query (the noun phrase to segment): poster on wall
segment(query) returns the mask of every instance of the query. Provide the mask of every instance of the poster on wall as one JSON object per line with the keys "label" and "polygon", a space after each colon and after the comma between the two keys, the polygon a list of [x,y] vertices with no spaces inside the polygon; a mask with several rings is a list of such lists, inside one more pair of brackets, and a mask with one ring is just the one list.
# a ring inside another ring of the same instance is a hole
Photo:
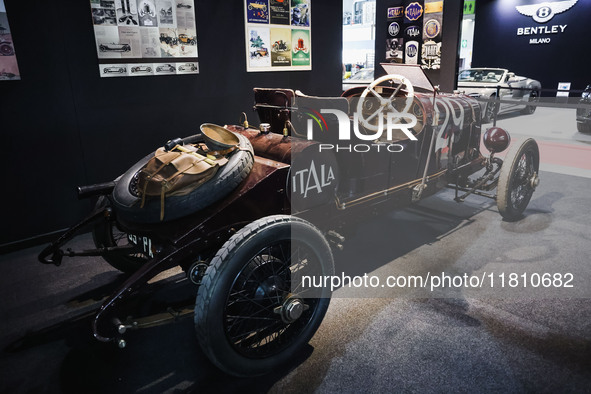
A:
{"label": "poster on wall", "polygon": [[4,0],[0,0],[0,80],[20,80],[20,74],[17,62],[16,54],[8,21]]}
{"label": "poster on wall", "polygon": [[423,30],[422,34],[423,40],[421,56],[421,63],[424,69],[440,69],[441,63],[442,20],[443,16],[443,0],[425,0],[425,9],[423,21]]}
{"label": "poster on wall", "polygon": [[194,0],[90,0],[97,54],[99,62],[99,72],[101,77],[170,75],[191,74],[199,74],[195,7]]}
{"label": "poster on wall", "polygon": [[282,71],[311,70],[311,23],[310,0],[245,0],[244,4],[247,68],[247,72],[268,71]]}

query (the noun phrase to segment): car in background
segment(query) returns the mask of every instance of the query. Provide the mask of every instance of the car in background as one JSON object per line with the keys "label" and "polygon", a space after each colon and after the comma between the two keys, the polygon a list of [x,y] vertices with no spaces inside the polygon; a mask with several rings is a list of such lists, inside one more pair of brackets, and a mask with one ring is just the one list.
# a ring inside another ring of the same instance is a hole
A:
{"label": "car in background", "polygon": [[100,44],[98,49],[102,52],[111,51],[117,51],[126,52],[131,51],[131,47],[130,44],[122,43],[110,43],[106,44]]}
{"label": "car in background", "polygon": [[178,71],[197,71],[198,69],[198,67],[196,63],[186,63],[178,66]]}
{"label": "car in background", "polygon": [[583,104],[587,105],[587,108],[577,108],[576,112],[576,116],[577,128],[579,132],[584,133],[591,133],[591,85],[588,85],[582,94],[579,104]]}
{"label": "car in background", "polygon": [[484,123],[492,121],[496,114],[512,111],[519,110],[524,114],[534,114],[536,106],[529,104],[538,100],[541,92],[541,83],[536,80],[521,76],[502,68],[472,68],[460,71],[458,78],[458,90],[463,93],[478,99],[483,107],[483,112],[482,119]]}
{"label": "car in background", "polygon": [[152,70],[151,66],[136,66],[131,68],[131,72],[134,73],[151,73],[152,71]]}
{"label": "car in background", "polygon": [[127,71],[126,67],[122,66],[108,66],[103,68],[103,73],[123,73]]}
{"label": "car in background", "polygon": [[163,64],[161,65],[156,67],[156,72],[175,72],[176,70],[176,68],[170,64]]}
{"label": "car in background", "polygon": [[186,34],[179,34],[178,37],[178,41],[183,44],[191,45],[195,45],[196,41],[196,39],[193,35],[193,37],[191,37]]}
{"label": "car in background", "polygon": [[360,70],[354,75],[347,79],[343,79],[342,83],[342,87],[343,91],[345,91],[354,87],[365,86],[369,85],[370,83],[374,81],[374,68],[365,68]]}

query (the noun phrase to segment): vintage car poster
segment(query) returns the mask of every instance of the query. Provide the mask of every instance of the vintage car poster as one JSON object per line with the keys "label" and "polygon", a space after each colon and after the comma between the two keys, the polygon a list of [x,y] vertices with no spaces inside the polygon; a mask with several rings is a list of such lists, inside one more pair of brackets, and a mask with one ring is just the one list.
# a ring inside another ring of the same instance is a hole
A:
{"label": "vintage car poster", "polygon": [[245,39],[246,45],[246,67],[248,72],[311,70],[311,45],[310,0],[244,0]]}
{"label": "vintage car poster", "polygon": [[310,4],[309,0],[291,0],[291,26],[299,26],[310,27]]}
{"label": "vintage car poster", "polygon": [[290,5],[288,0],[269,0],[270,8],[270,24],[286,25],[290,25]]}
{"label": "vintage car poster", "polygon": [[248,58],[249,66],[253,68],[271,67],[270,40],[270,28],[258,26],[250,28],[248,34],[250,45],[250,52]]}
{"label": "vintage car poster", "polygon": [[20,74],[17,62],[17,60],[11,34],[6,11],[4,1],[0,0],[0,80],[20,80]]}
{"label": "vintage car poster", "polygon": [[[158,27],[158,21],[156,13],[156,5],[154,0],[138,0],[137,7],[138,8],[139,24],[141,26],[154,27]],[[122,0],[121,3],[125,3]]]}
{"label": "vintage car poster", "polygon": [[424,69],[439,69],[441,62],[442,21],[443,15],[443,0],[425,0],[425,12],[423,22],[423,42],[421,54],[421,63]]}
{"label": "vintage car poster", "polygon": [[248,23],[269,23],[269,5],[267,0],[247,0],[247,19]]}
{"label": "vintage car poster", "polygon": [[292,30],[292,65],[297,66],[306,66],[310,65],[310,53],[309,49],[310,45],[309,32],[308,30]]}
{"label": "vintage car poster", "polygon": [[291,66],[291,29],[285,28],[271,28],[271,63],[273,67]]}
{"label": "vintage car poster", "polygon": [[175,27],[177,24],[176,15],[177,17],[176,6],[174,0],[156,0],[156,10],[158,17],[158,27]]}
{"label": "vintage car poster", "polygon": [[[94,27],[96,46],[101,77],[169,75],[199,73],[195,10],[194,0],[90,0],[92,20]],[[183,58],[178,62],[173,58]]]}

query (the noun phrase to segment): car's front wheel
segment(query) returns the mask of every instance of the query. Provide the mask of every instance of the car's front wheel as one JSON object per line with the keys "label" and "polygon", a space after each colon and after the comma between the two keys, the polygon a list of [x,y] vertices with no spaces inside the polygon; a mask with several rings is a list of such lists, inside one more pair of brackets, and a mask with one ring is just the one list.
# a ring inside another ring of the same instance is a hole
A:
{"label": "car's front wheel", "polygon": [[496,95],[492,95],[489,99],[491,101],[488,101],[483,112],[482,123],[489,123],[493,120],[496,115],[498,111],[499,105],[497,101],[496,100]]}
{"label": "car's front wheel", "polygon": [[499,178],[497,194],[497,205],[500,213],[507,221],[513,221],[521,218],[523,212],[527,206],[535,189],[539,182],[539,149],[537,144],[534,139],[529,138],[520,145],[513,145],[508,152],[504,159]]}
{"label": "car's front wheel", "polygon": [[329,245],[319,230],[306,221],[291,216],[277,215],[260,219],[241,229],[226,242],[213,259],[206,272],[198,291],[195,309],[195,324],[198,342],[205,353],[215,365],[229,374],[237,376],[254,376],[263,374],[293,359],[297,351],[310,340],[318,328],[328,308],[331,293],[325,288],[314,294],[301,286],[304,275],[328,276],[333,274],[333,258]]}

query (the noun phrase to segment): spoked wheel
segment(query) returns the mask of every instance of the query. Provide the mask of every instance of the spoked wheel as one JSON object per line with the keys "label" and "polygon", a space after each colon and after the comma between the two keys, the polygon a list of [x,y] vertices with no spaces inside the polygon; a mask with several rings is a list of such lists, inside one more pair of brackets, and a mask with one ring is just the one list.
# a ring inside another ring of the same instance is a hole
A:
{"label": "spoked wheel", "polygon": [[498,186],[497,205],[500,213],[506,220],[513,221],[519,219],[527,206],[535,189],[539,183],[538,170],[539,172],[539,150],[536,141],[530,138],[520,145],[515,145],[510,149],[505,158],[500,173]]}
{"label": "spoked wheel", "polygon": [[[372,131],[377,131],[380,135],[384,127],[387,123],[387,116],[389,112],[400,115],[395,118],[395,122],[408,123],[407,115],[413,103],[414,93],[414,88],[410,80],[400,75],[392,74],[383,76],[372,82],[362,93],[357,104],[357,112],[359,116],[359,123],[365,128]],[[388,96],[383,96],[382,92],[376,90],[379,85],[388,82],[392,85],[393,92]],[[416,126],[416,121],[408,124],[408,128],[412,128]],[[368,140],[371,140],[372,136],[368,136]]]}
{"label": "spoked wheel", "polygon": [[[532,105],[527,105],[522,111],[523,114],[532,114],[536,111],[536,106]],[[532,102],[537,102],[538,100],[539,95],[538,91],[534,90],[532,90],[530,94],[529,101]]]}
{"label": "spoked wheel", "polygon": [[195,322],[198,341],[204,352],[219,368],[232,375],[239,376],[254,376],[263,374],[292,359],[298,350],[309,341],[319,327],[328,307],[330,294],[329,290],[305,289],[301,286],[303,275],[327,276],[333,274],[333,258],[328,244],[320,232],[308,222],[293,217],[277,215],[260,219],[243,228],[228,240],[213,259],[205,274],[197,296],[195,310]]}
{"label": "spoked wheel", "polygon": [[[130,245],[127,235],[127,233],[120,231],[116,226],[116,222],[111,218],[104,218],[97,222],[92,229],[93,240],[97,248],[121,246],[126,246]],[[146,254],[135,251],[114,251],[108,254],[102,256],[110,265],[119,270],[126,273],[130,273],[135,271],[143,265],[149,258]],[[107,207],[109,203],[107,197],[100,197],[97,203],[97,207]]]}

